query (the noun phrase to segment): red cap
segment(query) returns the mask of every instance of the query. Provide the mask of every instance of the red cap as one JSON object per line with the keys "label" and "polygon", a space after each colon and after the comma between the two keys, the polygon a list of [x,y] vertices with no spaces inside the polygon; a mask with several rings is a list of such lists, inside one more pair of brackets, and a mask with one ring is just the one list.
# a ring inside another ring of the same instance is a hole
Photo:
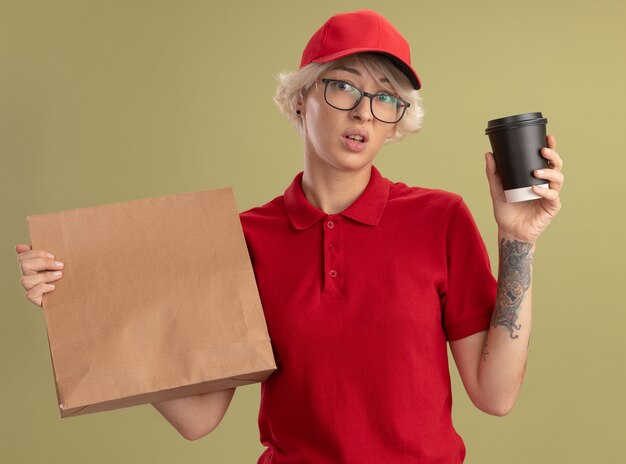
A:
{"label": "red cap", "polygon": [[337,60],[356,53],[367,52],[373,52],[385,54],[410,81],[416,89],[421,89],[421,84],[417,74],[411,66],[409,44],[399,32],[381,15],[373,11],[363,10],[354,12],[337,14],[326,21],[315,33],[309,41],[303,52],[300,68],[313,62],[323,63]]}

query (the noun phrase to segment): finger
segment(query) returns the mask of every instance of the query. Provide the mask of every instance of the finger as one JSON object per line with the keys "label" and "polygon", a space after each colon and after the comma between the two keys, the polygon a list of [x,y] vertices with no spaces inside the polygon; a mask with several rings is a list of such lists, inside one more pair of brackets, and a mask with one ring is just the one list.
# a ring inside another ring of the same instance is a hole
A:
{"label": "finger", "polygon": [[561,172],[563,165],[563,161],[555,150],[550,148],[545,147],[541,149],[541,154],[544,158],[548,160],[551,168]]}
{"label": "finger", "polygon": [[550,189],[560,191],[563,185],[564,181],[564,176],[561,172],[551,169],[540,169],[534,171],[534,177],[542,179],[548,180]]}
{"label": "finger", "polygon": [[554,150],[556,150],[556,139],[554,135],[550,134],[549,133],[546,137],[546,140],[548,147]]}
{"label": "finger", "polygon": [[[34,250],[24,249],[24,251],[19,252],[17,257],[18,261],[22,261],[30,259],[39,257],[44,258],[54,258],[53,254],[45,250]],[[20,245],[16,245],[16,252],[18,247]]]}
{"label": "finger", "polygon": [[25,290],[29,290],[39,284],[44,283],[49,283],[57,280],[62,277],[62,271],[50,271],[48,272],[40,272],[36,274],[32,275],[26,275],[21,277],[20,281]]}
{"label": "finger", "polygon": [[42,307],[43,294],[53,291],[55,288],[55,284],[48,284],[42,283],[32,288],[25,293],[25,298],[38,306]]}
{"label": "finger", "polygon": [[16,251],[18,254],[26,251],[31,250],[31,245],[27,244],[16,244],[15,247]]}
{"label": "finger", "polygon": [[537,194],[543,198],[552,202],[558,202],[560,206],[559,192],[548,188],[542,187],[535,185],[532,186],[532,191]]}
{"label": "finger", "polygon": [[486,165],[486,173],[488,180],[491,195],[494,198],[501,194],[503,191],[502,183],[497,172],[497,168],[494,155],[490,152],[485,153]]}
{"label": "finger", "polygon": [[536,186],[533,186],[533,192],[543,198],[540,201],[540,205],[546,212],[548,214],[553,217],[558,213],[561,208],[561,204],[560,200],[559,193],[553,190],[548,189]]}
{"label": "finger", "polygon": [[486,171],[488,175],[496,174],[497,170],[493,153],[489,152],[485,152],[486,166]]}
{"label": "finger", "polygon": [[32,275],[40,271],[49,270],[59,270],[64,268],[64,263],[55,260],[51,258],[43,257],[39,257],[19,259],[20,266],[21,270],[23,276]]}

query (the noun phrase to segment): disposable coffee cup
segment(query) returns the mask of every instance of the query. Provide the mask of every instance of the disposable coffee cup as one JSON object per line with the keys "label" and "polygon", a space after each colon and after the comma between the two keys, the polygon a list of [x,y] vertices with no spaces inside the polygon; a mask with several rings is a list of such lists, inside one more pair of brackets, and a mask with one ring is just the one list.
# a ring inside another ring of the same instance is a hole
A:
{"label": "disposable coffee cup", "polygon": [[534,177],[533,171],[549,167],[547,161],[541,154],[541,149],[546,147],[546,129],[547,119],[543,117],[541,112],[533,112],[496,119],[489,121],[485,133],[489,138],[492,149],[503,186],[507,202],[517,202],[542,198],[532,191],[532,186],[536,185],[548,189],[548,184],[545,180]]}

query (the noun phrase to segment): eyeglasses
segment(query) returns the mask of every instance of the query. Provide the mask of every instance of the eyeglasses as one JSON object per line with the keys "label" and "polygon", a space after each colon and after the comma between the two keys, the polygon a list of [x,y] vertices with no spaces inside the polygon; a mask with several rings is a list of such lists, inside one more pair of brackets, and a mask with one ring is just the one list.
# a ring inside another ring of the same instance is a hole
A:
{"label": "eyeglasses", "polygon": [[370,97],[370,107],[372,115],[378,120],[384,123],[394,124],[401,120],[410,104],[409,102],[385,92],[378,92],[374,94],[365,92],[342,80],[328,79],[320,79],[325,84],[324,97],[327,104],[336,109],[346,111],[352,110],[358,106],[364,96]]}

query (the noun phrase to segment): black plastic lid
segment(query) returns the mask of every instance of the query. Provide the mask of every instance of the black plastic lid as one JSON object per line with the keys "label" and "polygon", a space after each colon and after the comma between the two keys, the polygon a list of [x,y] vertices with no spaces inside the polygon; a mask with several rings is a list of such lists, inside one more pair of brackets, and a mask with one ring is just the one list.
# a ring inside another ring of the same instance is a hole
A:
{"label": "black plastic lid", "polygon": [[541,112],[530,112],[532,113],[527,113],[510,116],[488,121],[488,126],[485,132],[487,134],[501,130],[514,128],[527,125],[542,124],[547,124],[547,119],[543,117]]}

